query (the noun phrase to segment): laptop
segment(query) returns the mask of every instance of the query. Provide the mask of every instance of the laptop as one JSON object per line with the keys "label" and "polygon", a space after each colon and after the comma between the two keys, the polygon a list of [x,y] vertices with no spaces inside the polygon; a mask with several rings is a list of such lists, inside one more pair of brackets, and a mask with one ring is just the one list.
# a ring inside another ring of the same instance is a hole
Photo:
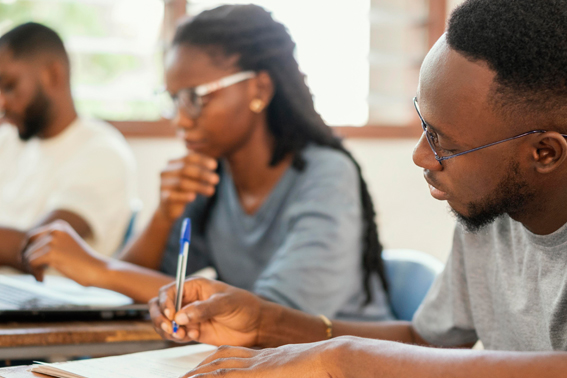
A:
{"label": "laptop", "polygon": [[144,304],[134,304],[131,298],[109,290],[91,287],[84,287],[69,279],[57,276],[45,276],[44,282],[37,282],[32,275],[12,275],[0,274],[0,322],[16,321],[21,322],[48,321],[99,320],[119,320],[148,318],[148,306]]}

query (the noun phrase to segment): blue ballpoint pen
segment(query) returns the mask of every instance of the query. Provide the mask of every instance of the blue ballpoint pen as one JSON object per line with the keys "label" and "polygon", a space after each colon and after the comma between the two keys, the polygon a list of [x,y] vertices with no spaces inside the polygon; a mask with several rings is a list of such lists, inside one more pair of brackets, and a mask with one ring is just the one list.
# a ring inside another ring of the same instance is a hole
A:
{"label": "blue ballpoint pen", "polygon": [[[186,270],[188,253],[191,237],[191,222],[190,218],[185,218],[182,223],[180,241],[180,248],[178,258],[176,282],[177,288],[176,295],[176,299],[175,303],[176,313],[180,311],[182,303],[183,289],[183,285],[186,274]],[[172,322],[173,328],[173,332],[176,333],[178,329],[178,324],[174,321]]]}

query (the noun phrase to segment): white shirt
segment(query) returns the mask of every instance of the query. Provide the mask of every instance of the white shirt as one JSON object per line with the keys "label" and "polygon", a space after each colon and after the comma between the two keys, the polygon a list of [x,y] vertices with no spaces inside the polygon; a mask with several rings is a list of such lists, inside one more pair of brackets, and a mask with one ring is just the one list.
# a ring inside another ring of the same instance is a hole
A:
{"label": "white shirt", "polygon": [[45,139],[33,138],[26,142],[20,141],[16,128],[8,125],[0,127],[0,225],[27,231],[46,215],[54,210],[64,210],[72,212],[81,217],[88,223],[93,233],[93,237],[87,240],[96,251],[108,256],[116,251],[122,242],[131,214],[130,204],[136,196],[135,179],[135,163],[133,155],[125,139],[115,128],[104,122],[78,118],[60,134],[52,138]]}

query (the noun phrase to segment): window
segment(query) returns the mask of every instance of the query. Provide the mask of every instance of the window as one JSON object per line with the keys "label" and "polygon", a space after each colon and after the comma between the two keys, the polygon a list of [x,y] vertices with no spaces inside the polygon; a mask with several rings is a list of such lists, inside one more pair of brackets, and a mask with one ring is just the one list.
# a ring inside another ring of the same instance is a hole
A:
{"label": "window", "polygon": [[[316,109],[327,123],[333,125],[351,125],[362,126],[368,123],[368,87],[369,71],[368,58],[370,42],[370,24],[368,18],[370,7],[370,0],[359,0],[347,2],[340,0],[234,0],[230,3],[253,3],[261,6],[271,12],[274,18],[286,26],[296,44],[296,58],[302,71],[306,74],[308,84],[313,94]],[[186,11],[192,15],[197,14],[203,10],[215,7],[223,3],[215,0],[191,0]]]}
{"label": "window", "polygon": [[78,1],[52,0],[22,0],[14,1],[0,0],[0,34],[4,33],[20,23],[34,21],[45,24],[58,32],[64,41],[70,56],[72,68],[72,87],[76,105],[80,113],[111,120],[158,120],[160,112],[154,98],[154,91],[162,84],[162,54],[161,31],[164,11],[163,0],[82,0]]}
{"label": "window", "polygon": [[[416,88],[420,64],[428,49],[444,30],[447,9],[451,9],[463,0],[359,0],[348,2],[333,0],[257,0],[251,1],[272,11],[274,18],[285,24],[297,44],[296,57],[313,93],[316,107],[328,124],[335,126],[338,133],[348,136],[371,137],[417,137],[421,132],[410,103]],[[73,70],[72,86],[78,109],[82,113],[109,120],[128,136],[171,136],[174,132],[167,122],[159,119],[160,110],[154,95],[156,89],[162,86],[164,41],[170,41],[178,18],[221,4],[217,0],[87,0],[0,0],[0,34],[20,23],[32,20],[51,26],[61,34],[71,55]],[[231,3],[248,3],[252,0],[230,0]]]}

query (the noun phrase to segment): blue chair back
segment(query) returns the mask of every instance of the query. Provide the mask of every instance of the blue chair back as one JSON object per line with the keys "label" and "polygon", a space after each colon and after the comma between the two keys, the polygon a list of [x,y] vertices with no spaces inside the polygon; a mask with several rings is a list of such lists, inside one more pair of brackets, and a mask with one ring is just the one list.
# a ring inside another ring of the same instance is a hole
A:
{"label": "blue chair back", "polygon": [[420,251],[404,249],[397,249],[395,250],[383,250],[383,257],[387,281],[389,285],[389,294],[393,312],[397,319],[411,321],[414,314],[424,298],[435,278],[443,269],[444,264],[432,256]]}
{"label": "blue chair back", "polygon": [[125,231],[121,245],[118,252],[128,243],[129,239],[133,236],[135,228],[135,224],[137,219],[137,217],[143,206],[142,202],[138,199],[134,199],[130,201],[131,215],[129,222]]}

